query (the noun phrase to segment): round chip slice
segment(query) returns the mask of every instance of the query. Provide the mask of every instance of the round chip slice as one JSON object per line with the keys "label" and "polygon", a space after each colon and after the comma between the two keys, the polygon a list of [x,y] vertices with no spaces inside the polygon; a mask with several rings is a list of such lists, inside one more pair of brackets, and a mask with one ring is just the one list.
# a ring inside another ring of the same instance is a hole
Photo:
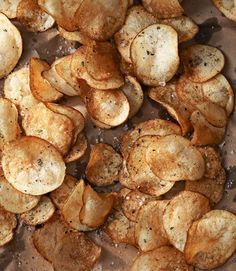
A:
{"label": "round chip slice", "polygon": [[0,67],[0,79],[2,78],[11,72],[14,68],[18,62],[21,56],[22,52],[22,40],[20,32],[18,30],[4,14],[0,13],[0,35],[1,43],[0,56],[1,60]]}
{"label": "round chip slice", "polygon": [[236,4],[234,0],[213,0],[213,2],[218,9],[228,18],[233,21],[236,22]]}
{"label": "round chip slice", "polygon": [[65,174],[65,165],[61,154],[49,143],[39,138],[26,136],[14,141],[10,143],[4,148],[2,160],[2,167],[6,178],[15,188],[23,193],[34,195],[42,195],[58,188],[63,182]]}
{"label": "round chip slice", "polygon": [[220,266],[227,261],[230,256],[235,252],[236,248],[236,216],[228,211],[222,210],[213,210],[205,214],[200,220],[193,222],[192,226],[190,227],[184,253],[186,261],[190,264],[195,266],[201,269],[205,269],[209,270]]}
{"label": "round chip slice", "polygon": [[6,15],[9,19],[14,19],[16,16],[17,11],[17,7],[19,3],[22,0],[9,0],[5,1],[5,0],[0,2],[0,12],[1,12]]}
{"label": "round chip slice", "polygon": [[0,208],[0,246],[2,246],[6,244],[12,240],[13,238],[13,231],[16,226],[17,226],[17,222],[15,214],[13,214],[4,210],[3,208]]}
{"label": "round chip slice", "polygon": [[189,228],[194,221],[202,217],[206,213],[210,210],[209,200],[204,196],[200,194],[189,191],[183,191],[173,198],[166,207],[164,212],[163,219],[163,224],[170,243],[183,253],[187,237],[187,233]]}
{"label": "round chip slice", "polygon": [[205,162],[201,154],[196,147],[192,146],[189,140],[177,135],[171,135],[161,138],[155,137],[152,141],[147,147],[146,154],[146,160],[148,164],[152,170],[159,178],[163,178],[165,180],[177,181],[186,180],[197,180],[204,176],[205,169]]}

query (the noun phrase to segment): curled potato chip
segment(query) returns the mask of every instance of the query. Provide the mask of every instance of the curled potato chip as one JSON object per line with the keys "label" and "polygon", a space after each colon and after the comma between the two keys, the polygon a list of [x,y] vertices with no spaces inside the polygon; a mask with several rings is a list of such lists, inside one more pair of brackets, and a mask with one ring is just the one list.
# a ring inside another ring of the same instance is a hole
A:
{"label": "curled potato chip", "polygon": [[11,73],[6,79],[4,83],[4,94],[6,98],[10,100],[17,106],[22,117],[25,113],[25,112],[33,106],[39,103],[39,101],[32,95],[29,84],[29,69],[25,67],[20,69],[15,72]]}
{"label": "curled potato chip", "polygon": [[1,118],[0,125],[0,150],[3,150],[5,144],[11,141],[16,139],[19,136],[20,130],[18,123],[18,112],[14,104],[10,101],[6,99],[2,98],[0,98],[0,114]]}
{"label": "curled potato chip", "polygon": [[25,223],[29,225],[36,225],[44,223],[51,218],[55,211],[55,207],[50,198],[46,196],[42,196],[37,206],[30,210],[20,215],[21,218],[24,222]]}
{"label": "curled potato chip", "polygon": [[117,47],[117,48],[121,55],[124,60],[128,63],[132,63],[131,57],[130,54],[130,50],[131,44],[137,34],[145,28],[155,23],[157,23],[157,19],[151,14],[146,11],[143,7],[139,5],[140,6],[134,6],[129,9],[126,17],[125,22],[121,29],[115,34],[115,40]]}
{"label": "curled potato chip", "polygon": [[1,1],[0,4],[0,12],[1,12],[6,15],[9,19],[14,19],[16,16],[17,11],[17,7],[19,3],[22,0],[8,0],[6,1]]}
{"label": "curled potato chip", "polygon": [[149,194],[155,196],[159,196],[169,191],[173,186],[175,182],[168,181],[168,179],[161,179],[154,174],[149,165],[146,161],[146,152],[149,146],[156,140],[157,136],[143,136],[136,141],[131,151],[127,161],[127,169],[130,176],[129,177],[130,182],[132,182],[136,189],[144,193]]}
{"label": "curled potato chip", "polygon": [[123,24],[128,6],[128,0],[99,0],[95,1],[89,0],[84,0],[80,6],[76,14],[78,17],[78,25],[81,32],[85,34],[92,39],[97,40],[103,41],[107,40],[112,37],[114,33],[118,31]]}
{"label": "curled potato chip", "polygon": [[220,73],[224,66],[225,61],[224,56],[220,50],[214,47],[206,45],[196,44],[188,47],[183,50],[180,55],[184,65],[186,75],[191,81],[196,82],[205,82],[213,77],[219,73]]}
{"label": "curled potato chip", "polygon": [[63,182],[65,174],[65,165],[61,154],[49,143],[37,137],[26,136],[18,139],[10,143],[4,148],[2,160],[2,166],[4,175],[11,185],[21,192],[26,194],[35,195],[41,195],[52,191],[59,187]]}
{"label": "curled potato chip", "polygon": [[218,9],[228,18],[231,20],[236,22],[236,4],[234,0],[213,0],[213,2]]}
{"label": "curled potato chip", "polygon": [[137,220],[135,227],[135,235],[136,241],[140,249],[145,252],[148,251],[153,250],[159,247],[164,246],[169,244],[169,241],[164,229],[163,222],[163,214],[166,207],[169,201],[166,200],[162,201],[152,201],[148,202],[141,207],[138,213]]}
{"label": "curled potato chip", "polygon": [[165,180],[177,181],[186,180],[197,180],[204,176],[205,168],[205,163],[203,158],[201,154],[196,147],[192,146],[189,140],[177,135],[171,135],[161,138],[155,137],[151,143],[147,146],[146,155],[146,160],[152,170],[159,178],[163,178]]}
{"label": "curled potato chip", "polygon": [[146,270],[151,271],[165,271],[163,270],[170,271],[174,270],[189,271],[193,271],[193,268],[186,263],[183,254],[174,248],[169,246],[163,246],[152,251],[140,254],[136,259],[130,269],[130,271],[142,271]]}
{"label": "curled potato chip", "polygon": [[[14,68],[18,62],[21,56],[22,52],[22,40],[20,32],[18,30],[11,22],[3,13],[0,13],[0,26],[1,44],[1,48],[0,55],[1,59],[0,70],[0,79],[2,78],[11,72]],[[11,48],[10,50],[8,49]]]}
{"label": "curled potato chip", "polygon": [[224,210],[213,210],[205,214],[200,220],[193,222],[193,223],[188,232],[188,236],[184,252],[185,258],[188,263],[201,269],[212,269],[217,267],[225,263],[228,258],[235,252],[236,246],[236,217],[234,214]]}
{"label": "curled potato chip", "polygon": [[55,112],[51,110],[43,103],[40,103],[29,109],[23,119],[22,125],[25,131],[26,135],[31,136],[36,136],[46,140],[52,144],[64,155],[67,153],[71,145],[74,135],[75,127],[71,119],[64,115]]}
{"label": "curled potato chip", "polygon": [[71,32],[67,31],[61,27],[59,26],[58,25],[58,30],[60,34],[63,38],[67,40],[79,42],[80,44],[87,45],[94,41],[85,35],[80,31],[79,30]]}
{"label": "curled potato chip", "polygon": [[126,121],[129,115],[130,107],[128,100],[123,92],[119,89],[115,90],[102,90],[92,89],[89,93],[86,100],[86,107],[89,114],[92,118],[106,125],[114,127],[118,126]]}
{"label": "curled potato chip", "polygon": [[152,86],[157,86],[165,83],[169,81],[175,74],[177,70],[179,65],[178,46],[178,39],[177,32],[171,27],[167,25],[161,24],[154,24],[147,27],[140,32],[134,39],[131,45],[131,58],[134,66],[134,70],[139,80],[141,80],[144,84]]}
{"label": "curled potato chip", "polygon": [[13,214],[4,210],[3,208],[0,208],[0,246],[2,246],[6,244],[12,240],[13,238],[13,231],[16,226],[17,226],[17,222],[15,214]]}
{"label": "curled potato chip", "polygon": [[98,186],[104,186],[113,184],[114,182],[118,180],[119,174],[122,164],[122,159],[119,153],[118,153],[109,145],[101,143],[94,145],[91,152],[89,161],[87,165],[85,174],[89,181],[94,184]]}
{"label": "curled potato chip", "polygon": [[14,187],[10,185],[10,183],[6,180],[4,176],[0,176],[0,205],[7,211],[17,214],[23,213],[32,209],[37,205],[40,199],[40,197],[39,196],[35,196],[24,194],[15,189]]}
{"label": "curled potato chip", "polygon": [[187,233],[189,228],[194,221],[202,217],[206,213],[210,210],[209,200],[204,196],[200,194],[189,191],[181,191],[178,195],[171,199],[168,205],[166,206],[163,217],[163,225],[169,240],[171,244],[183,253],[187,237]]}
{"label": "curled potato chip", "polygon": [[28,30],[34,32],[38,32],[36,31],[42,32],[47,30],[53,26],[55,22],[53,18],[48,14],[42,10],[39,6],[37,2],[39,2],[36,0],[21,0],[18,5],[17,8],[17,12],[16,16],[18,21],[25,26],[26,26]]}
{"label": "curled potato chip", "polygon": [[187,134],[191,129],[190,117],[190,113],[188,108],[185,104],[181,102],[177,95],[176,90],[176,84],[174,83],[169,83],[163,87],[161,86],[153,88],[150,89],[148,94],[151,99],[159,103],[166,108],[170,115],[175,119],[176,119],[181,127],[183,135]]}

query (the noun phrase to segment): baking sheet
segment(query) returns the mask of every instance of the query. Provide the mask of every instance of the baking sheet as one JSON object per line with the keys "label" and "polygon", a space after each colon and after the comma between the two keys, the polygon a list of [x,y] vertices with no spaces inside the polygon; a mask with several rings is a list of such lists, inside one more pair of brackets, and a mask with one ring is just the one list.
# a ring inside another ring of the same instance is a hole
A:
{"label": "baking sheet", "polygon": [[[226,64],[223,72],[230,81],[235,90],[236,88],[236,23],[232,22],[223,16],[213,5],[210,0],[183,0],[183,4],[186,14],[193,18],[200,26],[200,32],[195,40],[200,43],[206,43],[217,47],[223,51],[226,57]],[[40,256],[34,248],[31,241],[31,235],[34,228],[32,227],[19,224],[13,241],[0,250],[0,271],[52,271],[53,269],[49,263]],[[59,37],[56,30],[52,29],[44,33],[29,33],[23,28],[16,23],[23,36],[24,44],[24,51],[20,62],[17,68],[26,64],[31,56],[38,56],[46,60],[51,63],[56,57],[60,57],[73,52],[79,46],[75,43],[67,41]],[[230,120],[225,140],[221,145],[222,156],[225,167],[227,171],[227,181],[224,198],[218,206],[219,207],[236,213],[236,113],[234,113]],[[100,231],[96,231],[90,235],[98,244],[102,246],[102,253],[101,258],[93,270],[94,271],[127,271],[130,265],[137,254],[137,250],[127,245],[118,245],[112,244],[108,238]],[[106,131],[95,128],[88,120],[86,130],[90,144],[101,142],[112,144],[115,148],[119,147],[119,136],[136,123],[141,121],[157,117],[169,119],[169,117],[165,110],[160,107],[146,98],[144,106],[141,111],[132,120],[118,128]],[[79,178],[83,175],[83,171],[85,167],[86,158],[81,163],[70,165],[69,171]],[[236,270],[236,254],[224,266],[213,270],[218,271],[232,271]],[[64,103],[71,105],[80,109],[82,108],[78,98],[63,99]],[[0,91],[4,82],[0,80]],[[119,189],[116,186],[111,189]],[[171,192],[173,194],[178,190],[175,190]]]}

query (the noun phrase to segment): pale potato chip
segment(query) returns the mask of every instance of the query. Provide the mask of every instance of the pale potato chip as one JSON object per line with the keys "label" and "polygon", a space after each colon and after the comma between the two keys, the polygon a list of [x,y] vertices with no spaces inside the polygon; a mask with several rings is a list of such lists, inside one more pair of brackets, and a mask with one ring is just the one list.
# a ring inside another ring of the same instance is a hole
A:
{"label": "pale potato chip", "polygon": [[36,136],[45,140],[46,140],[55,146],[63,155],[67,154],[71,146],[74,137],[75,127],[71,119],[65,115],[60,114],[55,112],[51,110],[43,103],[39,103],[30,109],[28,111],[23,118],[22,125],[27,136]]}
{"label": "pale potato chip", "polygon": [[0,13],[0,35],[1,45],[0,56],[1,60],[0,69],[0,79],[9,74],[14,68],[17,64],[21,56],[22,52],[22,40],[20,32],[18,30],[11,22],[3,13]]}
{"label": "pale potato chip", "polygon": [[120,125],[126,121],[129,115],[130,110],[130,106],[128,100],[123,92],[119,89],[115,90],[104,90],[92,89],[89,93],[86,100],[86,107],[89,115],[94,119],[106,125],[114,127]]}
{"label": "pale potato chip", "polygon": [[174,248],[169,246],[163,246],[152,251],[140,254],[135,260],[132,266],[129,270],[132,271],[166,271],[171,271],[175,270],[184,271],[193,271],[193,268],[186,263],[183,254]]}
{"label": "pale potato chip", "polygon": [[222,141],[224,137],[226,129],[226,127],[221,127],[223,128],[216,127],[210,124],[202,114],[198,111],[194,111],[191,116],[191,121],[192,125],[194,128],[194,132],[192,136],[191,143],[195,145],[201,145],[220,144]]}
{"label": "pale potato chip", "polygon": [[29,63],[30,77],[30,88],[32,93],[35,98],[41,101],[46,102],[52,102],[62,98],[63,94],[56,90],[43,76],[43,72],[44,72],[50,69],[50,67],[47,62],[44,61],[37,58],[31,58]]}
{"label": "pale potato chip", "polygon": [[45,222],[51,218],[55,211],[55,207],[50,198],[46,196],[42,196],[37,206],[30,210],[20,215],[20,218],[28,225],[37,225],[45,223]]}
{"label": "pale potato chip", "polygon": [[114,33],[118,31],[123,24],[128,6],[128,0],[95,0],[97,1],[89,0],[84,0],[80,6],[76,14],[78,20],[78,24],[80,31],[92,39],[96,40],[103,41],[107,40],[112,37]]}
{"label": "pale potato chip", "polygon": [[4,83],[4,93],[5,97],[15,104],[18,108],[21,115],[22,116],[24,116],[25,112],[33,106],[39,103],[39,101],[32,95],[29,84],[29,68],[24,67],[10,74],[6,79]]}
{"label": "pale potato chip", "polygon": [[118,180],[120,170],[121,170],[122,163],[122,159],[119,153],[116,152],[110,145],[101,143],[98,143],[93,146],[88,163],[86,169],[85,174],[87,179],[92,183],[98,186],[104,186],[113,184],[114,182]]}
{"label": "pale potato chip", "polygon": [[228,18],[231,20],[236,22],[236,4],[234,0],[213,0],[213,2],[215,5],[219,10],[221,12]]}
{"label": "pale potato chip", "polygon": [[4,0],[0,2],[0,12],[4,13],[9,19],[14,19],[16,17],[17,7],[19,3],[21,0]]}
{"label": "pale potato chip", "polygon": [[143,136],[138,139],[133,146],[129,155],[127,162],[127,169],[130,176],[129,177],[131,181],[135,186],[135,188],[144,193],[149,194],[155,196],[159,196],[169,191],[173,186],[175,182],[169,181],[166,179],[161,179],[154,174],[149,165],[146,161],[146,152],[150,145],[155,141],[158,136]]}
{"label": "pale potato chip", "polygon": [[163,178],[165,180],[175,181],[188,180],[197,180],[204,176],[205,169],[205,162],[201,154],[196,147],[192,146],[190,141],[183,137],[176,135],[170,135],[161,138],[155,137],[150,143],[147,147],[146,154],[146,160],[148,164],[152,170],[159,178]]}
{"label": "pale potato chip", "polygon": [[179,66],[178,45],[178,36],[176,31],[170,26],[162,24],[154,24],[147,27],[140,32],[134,39],[131,45],[130,51],[131,53],[131,58],[134,66],[134,70],[139,80],[141,80],[144,84],[152,86],[157,86],[165,83],[171,80],[177,71]]}
{"label": "pale potato chip", "polygon": [[123,186],[129,189],[134,190],[136,189],[136,184],[131,180],[130,175],[127,169],[126,161],[124,159],[123,161],[123,165],[119,175],[119,181],[121,184]]}
{"label": "pale potato chip", "polygon": [[80,31],[79,30],[71,32],[67,31],[61,27],[59,26],[58,25],[58,30],[60,34],[63,38],[67,40],[74,41],[78,42],[83,45],[87,45],[94,41],[85,35]]}
{"label": "pale potato chip", "polygon": [[23,213],[32,209],[37,205],[40,199],[40,197],[38,196],[34,196],[25,194],[17,190],[12,186],[10,184],[5,178],[6,177],[2,176],[0,178],[0,205],[7,211],[17,214]]}
{"label": "pale potato chip", "polygon": [[18,5],[17,8],[17,12],[16,16],[18,21],[23,25],[30,31],[35,32],[43,32],[49,29],[53,26],[55,22],[53,18],[48,14],[42,10],[39,6],[37,2],[39,1],[35,0],[21,0]]}
{"label": "pale potato chip", "polygon": [[125,62],[129,63],[133,63],[132,62],[130,54],[130,49],[132,41],[133,41],[137,34],[145,28],[153,24],[157,23],[157,19],[151,14],[146,11],[141,5],[137,6],[134,6],[129,9],[126,17],[125,22],[121,29],[116,33],[114,37],[117,48]]}
{"label": "pale potato chip", "polygon": [[129,131],[122,137],[121,144],[121,153],[126,160],[132,147],[136,140],[141,137],[147,135],[156,135],[161,137],[164,136],[168,135],[173,134],[181,135],[181,130],[179,126],[169,121],[164,120],[160,119],[152,119],[154,120],[149,120],[139,123],[135,128],[130,131]]}
{"label": "pale potato chip", "polygon": [[162,201],[152,201],[148,202],[142,206],[138,213],[137,220],[135,227],[135,235],[136,241],[140,249],[145,252],[148,251],[153,250],[159,247],[164,246],[170,244],[163,225],[163,214],[166,207],[169,201],[167,199]]}
{"label": "pale potato chip", "polygon": [[48,142],[36,137],[24,136],[10,143],[4,148],[2,160],[2,166],[4,175],[11,185],[21,192],[32,195],[41,195],[53,191],[61,185],[64,179],[65,173],[65,165],[61,154]]}
{"label": "pale potato chip", "polygon": [[212,210],[206,214],[200,219],[192,224],[189,230],[186,244],[184,253],[186,261],[190,264],[197,267],[201,269],[212,269],[220,266],[227,261],[230,256],[235,252],[236,248],[236,217],[234,214],[224,210]]}
{"label": "pale potato chip", "polygon": [[17,222],[15,214],[13,214],[4,210],[3,208],[0,208],[0,246],[2,246],[6,244],[12,240],[13,238],[13,231],[16,227],[17,226]]}
{"label": "pale potato chip", "polygon": [[19,135],[20,133],[20,129],[18,123],[18,112],[14,104],[10,101],[6,99],[2,98],[0,98],[0,117],[1,115],[0,124],[0,150],[3,150],[5,144],[11,141],[16,139]]}
{"label": "pale potato chip", "polygon": [[171,199],[169,203],[166,207],[163,216],[163,225],[169,240],[172,245],[182,252],[184,251],[185,243],[186,243],[187,235],[188,230],[193,222],[194,221],[202,217],[206,212],[210,211],[210,207],[209,200],[204,196],[200,194],[189,191],[181,191],[178,195]]}
{"label": "pale potato chip", "polygon": [[196,82],[205,82],[213,77],[219,73],[220,73],[224,66],[225,62],[224,56],[220,50],[214,47],[206,45],[196,44],[188,47],[182,50],[180,54],[182,60],[184,65],[186,75],[191,81]]}
{"label": "pale potato chip", "polygon": [[177,0],[171,0],[167,1],[163,0],[142,0],[142,3],[145,8],[149,12],[153,14],[158,18],[171,18],[181,16],[184,11],[179,2],[181,1]]}

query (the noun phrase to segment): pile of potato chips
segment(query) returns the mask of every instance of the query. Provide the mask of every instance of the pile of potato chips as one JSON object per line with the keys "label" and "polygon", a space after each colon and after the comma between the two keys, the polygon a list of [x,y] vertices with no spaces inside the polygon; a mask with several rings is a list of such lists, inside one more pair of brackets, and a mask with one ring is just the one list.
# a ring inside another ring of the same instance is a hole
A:
{"label": "pile of potato chips", "polygon": [[[228,211],[213,209],[223,196],[226,177],[217,145],[222,142],[230,115],[234,108],[234,93],[228,81],[222,73],[226,59],[219,49],[207,45],[195,44],[188,46],[183,43],[192,39],[198,32],[198,25],[185,14],[180,0],[143,0],[138,5],[129,0],[11,0],[0,2],[0,79],[4,78],[4,97],[0,99],[0,147],[1,163],[0,190],[0,246],[4,245],[11,241],[19,219],[29,225],[43,225],[33,233],[33,242],[36,249],[58,271],[91,270],[101,255],[101,248],[84,233],[100,228],[116,243],[124,243],[137,247],[141,252],[128,269],[133,271],[156,270],[174,270],[189,271],[196,267],[202,269],[212,269],[225,263],[236,250],[236,216]],[[142,107],[145,95],[167,110],[173,120],[153,119],[141,122],[121,136],[119,151],[106,143],[99,143],[92,146],[83,179],[79,180],[67,173],[67,164],[79,161],[88,153],[88,143],[85,132],[87,115],[94,125],[102,129],[111,129],[123,124],[137,114]],[[57,25],[59,35],[68,40],[77,42],[81,45],[73,53],[57,59],[50,65],[41,58],[31,58],[27,66],[14,70],[22,54],[23,46],[21,34],[10,19],[15,19],[30,32],[43,32]],[[212,1],[229,19],[236,20],[235,1]],[[87,114],[63,104],[63,97],[79,97]],[[118,180],[121,186],[120,191],[101,193],[97,188],[114,185]],[[172,190],[182,180],[185,184],[184,190],[171,197]]]}

